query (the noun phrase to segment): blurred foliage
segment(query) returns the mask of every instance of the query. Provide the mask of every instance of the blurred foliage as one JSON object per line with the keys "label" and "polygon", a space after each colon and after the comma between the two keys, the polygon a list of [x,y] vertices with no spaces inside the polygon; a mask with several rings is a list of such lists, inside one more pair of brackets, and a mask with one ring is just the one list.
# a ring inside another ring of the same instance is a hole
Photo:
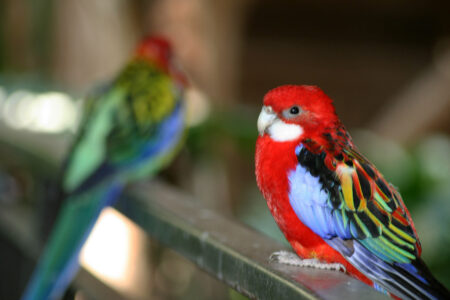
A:
{"label": "blurred foliage", "polygon": [[58,91],[65,92],[61,87],[37,73],[29,73],[13,72],[1,73],[0,71],[0,88],[10,93],[19,90],[28,90],[37,93],[41,93],[51,91]]}
{"label": "blurred foliage", "polygon": [[45,74],[49,72],[50,65],[51,48],[52,18],[54,5],[53,0],[35,0],[31,1],[32,23],[33,32],[32,33],[32,47],[36,50],[32,52],[34,52],[37,56],[36,60],[37,64],[37,69]]}
{"label": "blurred foliage", "polygon": [[228,110],[213,111],[203,123],[189,129],[187,146],[194,159],[204,159],[205,155],[216,159],[220,159],[223,152],[223,148],[225,144],[231,142],[235,150],[239,152],[242,156],[249,159],[253,159],[254,153],[254,149],[257,136],[256,126],[257,112],[250,107],[237,105]]}
{"label": "blurred foliage", "polygon": [[4,1],[0,1],[0,72],[4,70],[5,66],[6,57],[5,52],[6,47],[5,46],[6,41],[5,36],[5,29],[4,31],[5,26],[4,22],[6,14],[5,5]]}

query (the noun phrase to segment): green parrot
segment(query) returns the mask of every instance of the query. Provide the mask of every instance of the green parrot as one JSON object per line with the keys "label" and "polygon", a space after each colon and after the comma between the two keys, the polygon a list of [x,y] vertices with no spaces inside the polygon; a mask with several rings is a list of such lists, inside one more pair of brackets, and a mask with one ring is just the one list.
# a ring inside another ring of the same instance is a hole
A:
{"label": "green parrot", "polygon": [[79,268],[78,258],[82,247],[90,233],[102,209],[115,203],[122,189],[129,182],[153,174],[168,164],[180,148],[185,136],[185,107],[182,99],[186,82],[185,78],[174,62],[170,45],[163,37],[146,37],[138,46],[132,59],[109,86],[98,95],[88,99],[85,106],[84,117],[79,133],[64,164],[60,186],[63,204],[43,253],[22,297],[23,300],[59,299],[64,293]]}

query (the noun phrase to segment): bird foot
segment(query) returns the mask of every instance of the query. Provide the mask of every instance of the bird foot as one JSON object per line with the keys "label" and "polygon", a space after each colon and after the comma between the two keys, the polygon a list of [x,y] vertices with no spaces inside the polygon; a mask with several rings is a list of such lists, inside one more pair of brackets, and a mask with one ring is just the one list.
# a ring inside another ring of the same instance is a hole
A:
{"label": "bird foot", "polygon": [[315,258],[311,259],[301,259],[295,254],[291,252],[281,250],[276,252],[272,253],[269,258],[270,262],[276,262],[289,265],[301,267],[308,267],[320,269],[331,270],[346,272],[346,268],[342,264],[338,263],[325,263]]}

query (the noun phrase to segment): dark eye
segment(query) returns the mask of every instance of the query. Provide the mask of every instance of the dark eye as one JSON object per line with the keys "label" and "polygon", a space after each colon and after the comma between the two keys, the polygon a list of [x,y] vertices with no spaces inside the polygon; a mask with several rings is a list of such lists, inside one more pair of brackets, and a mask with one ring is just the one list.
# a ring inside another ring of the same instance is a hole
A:
{"label": "dark eye", "polygon": [[297,115],[300,111],[298,106],[294,106],[292,107],[291,107],[289,111],[291,115]]}
{"label": "dark eye", "polygon": [[302,113],[302,109],[300,106],[296,105],[287,108],[286,109],[282,111],[282,116],[287,119],[291,119],[296,118]]}

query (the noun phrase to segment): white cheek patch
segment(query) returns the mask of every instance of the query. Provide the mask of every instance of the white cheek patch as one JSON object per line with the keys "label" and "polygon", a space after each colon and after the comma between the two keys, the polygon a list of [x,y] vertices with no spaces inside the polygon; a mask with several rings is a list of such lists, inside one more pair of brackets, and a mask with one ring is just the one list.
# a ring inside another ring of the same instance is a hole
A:
{"label": "white cheek patch", "polygon": [[284,122],[280,120],[276,120],[276,121],[272,123],[268,129],[268,133],[273,140],[280,142],[290,141],[298,139],[303,133],[303,129],[300,125],[284,123]]}

